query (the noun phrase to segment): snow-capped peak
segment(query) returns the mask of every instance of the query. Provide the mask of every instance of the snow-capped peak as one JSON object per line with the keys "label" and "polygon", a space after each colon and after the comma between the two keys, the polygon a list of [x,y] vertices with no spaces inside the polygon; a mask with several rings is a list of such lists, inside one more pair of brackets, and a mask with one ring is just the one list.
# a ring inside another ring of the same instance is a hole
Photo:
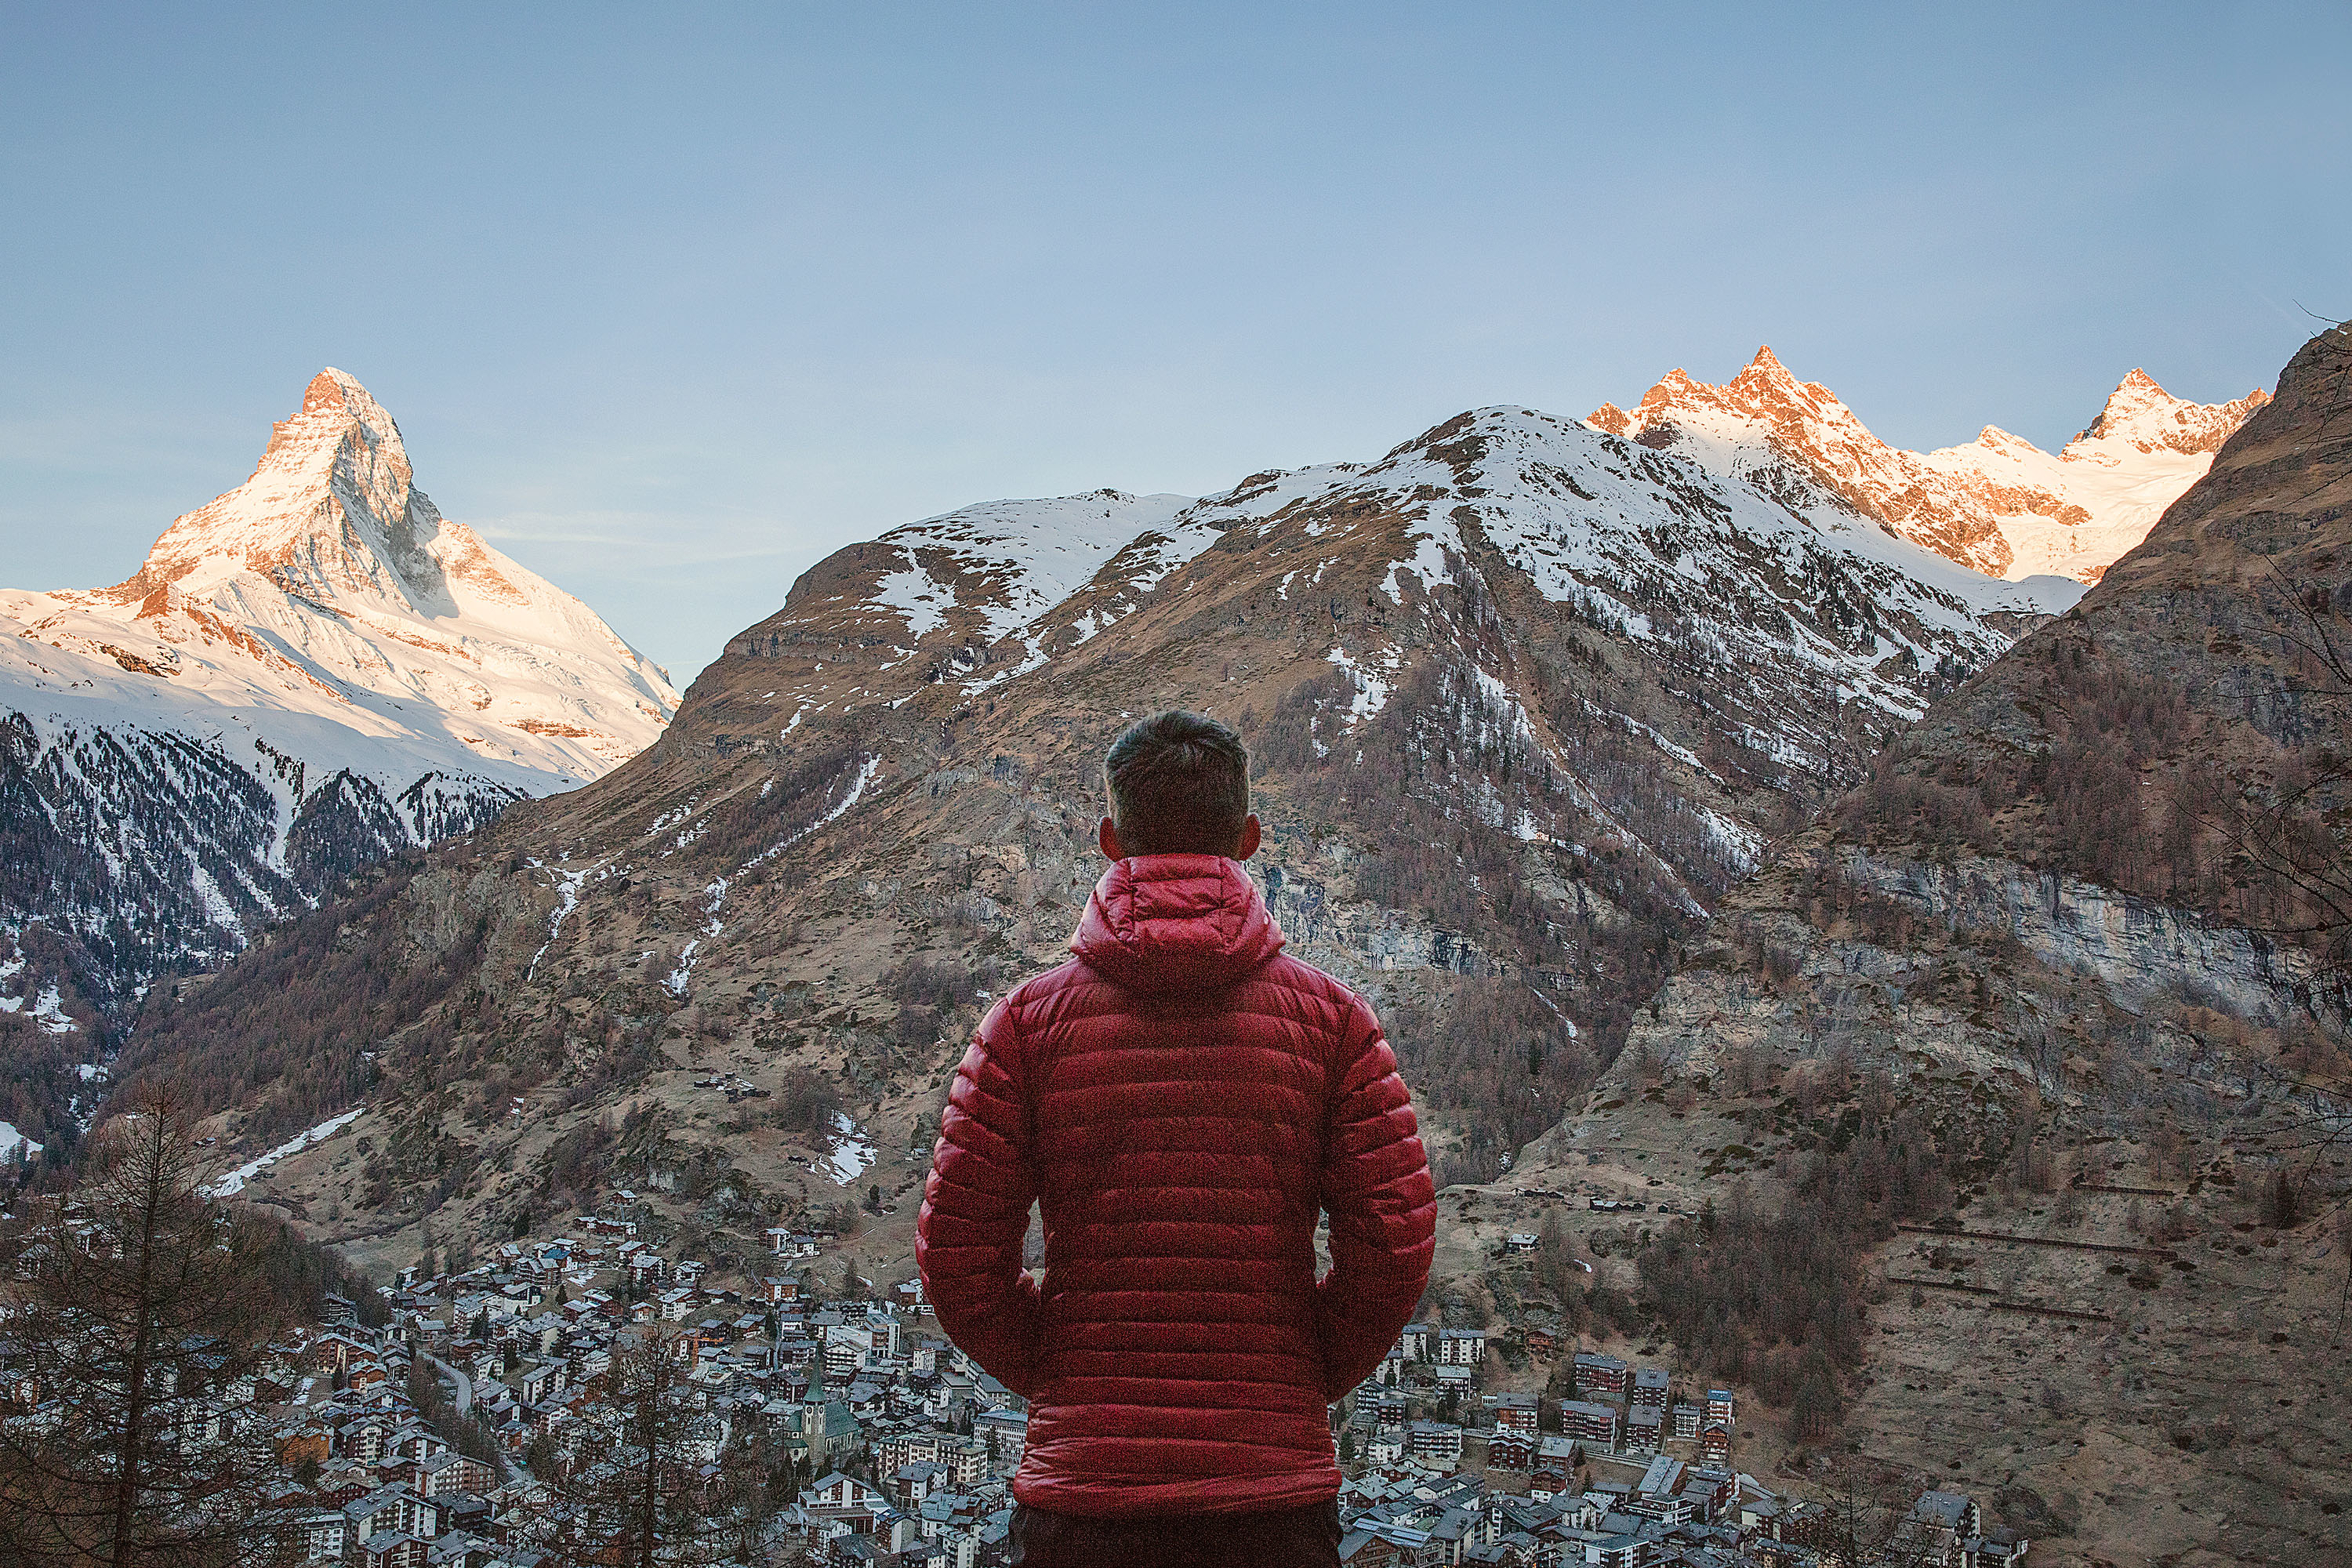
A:
{"label": "snow-capped peak", "polygon": [[172,691],[229,706],[292,707],[374,735],[431,736],[434,763],[485,771],[531,794],[586,781],[652,743],[678,699],[663,671],[627,647],[585,605],[489,548],[472,531],[444,518],[414,479],[410,460],[394,421],[354,377],[330,367],[309,383],[299,412],[274,425],[268,447],[247,481],[171,524],[133,575],[109,589],[47,594],[0,593],[0,613],[24,638],[98,659],[109,686],[134,677],[120,695],[135,710]]}
{"label": "snow-capped peak", "polygon": [[2097,417],[2067,445],[2066,456],[2087,456],[2103,449],[2105,453],[2168,451],[2184,454],[2211,454],[2257,409],[2269,400],[2268,394],[2259,388],[2243,397],[2223,405],[2200,405],[2172,396],[2143,369],[2134,368],[2112,392]]}
{"label": "snow-capped peak", "polygon": [[21,901],[0,901],[0,917],[106,932],[106,963],[80,982],[111,1009],[126,1009],[157,970],[222,957],[258,921],[278,918],[357,867],[480,825],[519,796],[545,795],[597,778],[657,739],[678,702],[664,672],[625,645],[588,608],[445,518],[418,487],[397,426],[356,378],[331,367],[310,381],[299,412],[274,426],[267,448],[246,482],[171,523],[131,577],[108,588],[43,593],[0,589],[0,714],[26,795],[0,822],[10,852],[89,868]]}
{"label": "snow-capped peak", "polygon": [[1887,530],[1980,572],[2012,578],[2053,572],[2090,582],[2145,535],[2158,515],[2205,470],[2212,453],[2266,397],[2261,391],[2226,405],[2200,405],[2173,398],[2137,369],[2116,389],[2100,418],[2055,458],[1999,426],[1986,426],[1974,444],[1923,454],[1891,448],[1823,384],[1800,382],[1766,346],[1731,381],[1713,386],[1675,369],[1653,386],[1631,413],[1605,403],[1586,422],[1597,428],[1683,454],[1720,474],[1739,479],[1808,516],[1823,516],[1823,505],[1874,519]]}

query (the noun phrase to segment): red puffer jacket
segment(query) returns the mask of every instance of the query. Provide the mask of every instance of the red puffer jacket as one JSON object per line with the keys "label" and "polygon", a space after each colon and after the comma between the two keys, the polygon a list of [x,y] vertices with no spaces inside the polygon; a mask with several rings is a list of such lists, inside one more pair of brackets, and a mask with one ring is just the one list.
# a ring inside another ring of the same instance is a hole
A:
{"label": "red puffer jacket", "polygon": [[[1098,883],[1071,945],[1076,960],[1024,984],[993,1007],[959,1068],[926,1190],[917,1247],[928,1293],[948,1334],[1031,1405],[1026,1452],[1012,1488],[1018,1500],[1060,1513],[1119,1517],[1268,1510],[1306,1506],[1334,1497],[1339,1482],[1326,1407],[1372,1371],[1418,1303],[1431,1264],[1435,1202],[1414,1115],[1376,1017],[1360,999],[1332,977],[1279,953],[1285,940],[1240,864],[1221,857],[1171,854],[1118,861]],[[1022,1245],[1033,1197],[1045,1225],[1043,1285],[1022,1273]],[[1330,1273],[1316,1279],[1318,1209],[1330,1213]]]}

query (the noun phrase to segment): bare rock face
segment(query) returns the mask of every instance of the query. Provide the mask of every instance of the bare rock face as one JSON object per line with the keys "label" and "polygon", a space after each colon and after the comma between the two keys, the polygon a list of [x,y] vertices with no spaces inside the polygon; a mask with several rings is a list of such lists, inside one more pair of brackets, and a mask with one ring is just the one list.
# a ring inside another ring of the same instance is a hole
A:
{"label": "bare rock face", "polygon": [[1588,417],[1593,426],[1690,457],[1719,474],[1739,478],[1801,511],[1822,507],[1846,510],[1975,570],[2014,579],[2049,572],[2090,582],[2144,537],[2158,514],[2204,473],[2213,452],[2267,397],[2261,390],[2225,405],[2194,405],[2172,397],[2137,368],[2116,387],[2098,418],[2054,458],[1999,427],[1987,426],[1975,444],[1921,454],[1894,449],[1875,437],[1826,386],[1796,380],[1766,346],[1730,383],[1710,386],[1676,369],[1650,389],[1631,414],[1607,403]]}
{"label": "bare rock face", "polygon": [[[1790,1192],[1810,1160],[1876,1124],[1933,1147],[1961,1173],[1959,1228],[2028,1237],[2024,1244],[1893,1236],[1874,1265],[1887,1280],[1845,1436],[1881,1461],[2095,1500],[2056,1560],[2194,1560],[2201,1553],[2311,1561],[2341,1532],[2302,1500],[2304,1485],[2340,1493],[2352,1452],[2332,1438],[2271,1465],[2303,1394],[2275,1346],[2302,1342],[2340,1291],[2344,1260],[2321,1215],[2349,1193],[2339,1129],[2352,1068],[2352,948],[2341,869],[2352,861],[2352,792],[2341,762],[2352,739],[2352,336],[2338,329],[2308,342],[2193,487],[2072,611],[2033,633],[1892,742],[1864,782],[1727,894],[1580,1110],[1524,1150],[1503,1189],[1524,1194],[1584,1184],[1692,1210]],[[2087,440],[2191,449],[2219,420],[2141,419],[2158,395],[2127,382]],[[2105,1491],[2122,1468],[2188,1507],[2164,1510]],[[2268,1234],[2261,1198],[2284,1178],[2309,1202]]]}

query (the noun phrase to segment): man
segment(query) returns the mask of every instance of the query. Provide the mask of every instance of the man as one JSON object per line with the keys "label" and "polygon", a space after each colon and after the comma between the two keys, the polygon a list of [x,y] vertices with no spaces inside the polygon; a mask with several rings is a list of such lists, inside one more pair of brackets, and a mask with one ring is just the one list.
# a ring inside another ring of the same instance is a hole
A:
{"label": "man", "polygon": [[[1434,1196],[1413,1114],[1378,1020],[1347,986],[1281,952],[1285,940],[1241,865],[1260,845],[1261,825],[1249,809],[1247,751],[1234,731],[1201,715],[1168,710],[1130,727],[1108,751],[1100,847],[1110,861],[1070,942],[1074,960],[1027,982],[993,1006],[957,1070],[927,1187],[917,1244],[927,1292],[950,1336],[1030,1405],[1026,1448],[1013,1483],[1013,1561],[1034,1568],[1207,1563],[1289,1568],[1338,1563],[1339,1479],[1326,1407],[1370,1373],[1417,1306],[1432,1262]],[[1034,1199],[1045,1229],[1043,1283],[1023,1273],[1023,1243]],[[1318,1211],[1328,1211],[1331,1270],[1317,1280]]]}

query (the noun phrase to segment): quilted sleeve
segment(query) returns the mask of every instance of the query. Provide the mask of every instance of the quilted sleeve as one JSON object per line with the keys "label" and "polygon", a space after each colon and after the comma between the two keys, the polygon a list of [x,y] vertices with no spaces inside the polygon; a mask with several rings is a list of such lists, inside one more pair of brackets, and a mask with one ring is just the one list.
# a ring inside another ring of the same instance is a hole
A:
{"label": "quilted sleeve", "polygon": [[1022,1088],[1008,1066],[1018,1037],[1006,1002],[1000,1002],[989,1014],[961,1063],[940,1125],[919,1222],[916,1253],[927,1296],[948,1336],[1010,1390],[1027,1397],[1034,1379],[1041,1294],[1022,1268],[1023,1245],[1036,1185]]}
{"label": "quilted sleeve", "polygon": [[1331,1100],[1323,1173],[1323,1203],[1330,1217],[1329,1242],[1332,1268],[1318,1286],[1318,1324],[1323,1355],[1325,1397],[1336,1400],[1370,1373],[1412,1317],[1426,1285],[1433,1254],[1434,1192],[1415,1117],[1391,1048],[1369,1006],[1352,997]]}

